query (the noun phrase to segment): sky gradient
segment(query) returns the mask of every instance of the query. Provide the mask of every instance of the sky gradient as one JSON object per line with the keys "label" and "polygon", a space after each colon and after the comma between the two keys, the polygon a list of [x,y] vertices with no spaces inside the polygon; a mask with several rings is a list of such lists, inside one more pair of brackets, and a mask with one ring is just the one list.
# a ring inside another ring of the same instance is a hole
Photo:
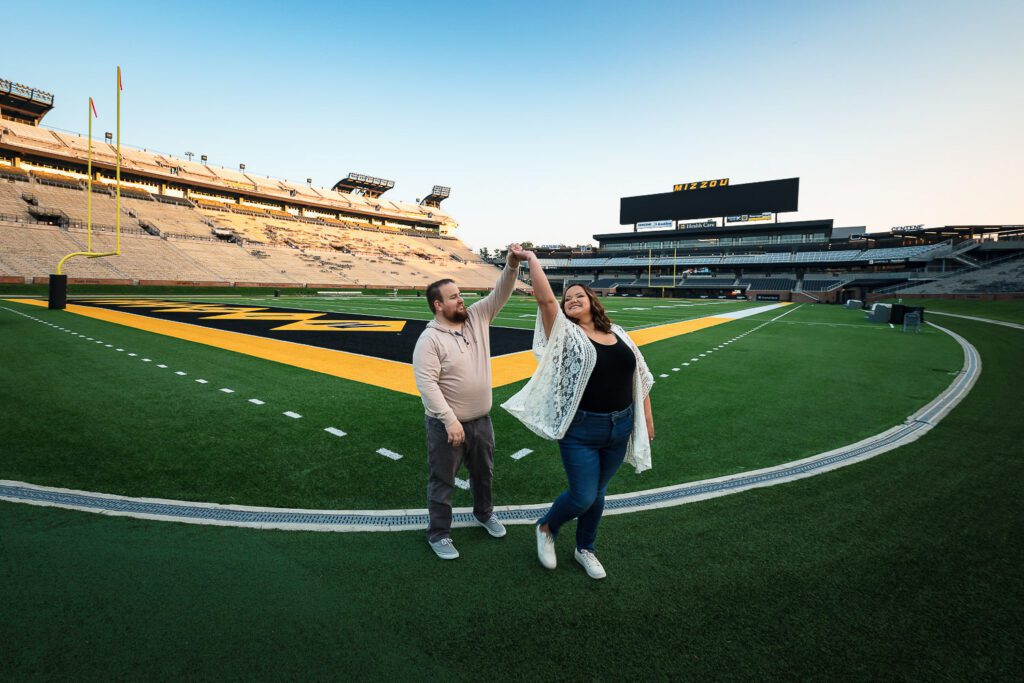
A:
{"label": "sky gradient", "polygon": [[5,24],[39,29],[9,32],[0,77],[53,92],[56,106],[43,123],[64,130],[84,132],[87,97],[95,96],[100,115],[95,131],[114,130],[114,67],[124,69],[122,142],[181,156],[187,151],[208,155],[212,164],[298,181],[328,187],[351,171],[393,179],[397,186],[387,196],[412,202],[438,183],[452,186],[445,208],[462,224],[457,234],[474,249],[514,241],[585,243],[596,233],[617,231],[619,197],[669,191],[674,182],[727,177],[734,183],[800,176],[800,210],[782,220],[834,218],[837,225],[881,230],[904,224],[1024,224],[1024,91],[1023,2],[687,2],[247,3],[244,9],[188,1],[170,5],[55,2],[5,6]]}

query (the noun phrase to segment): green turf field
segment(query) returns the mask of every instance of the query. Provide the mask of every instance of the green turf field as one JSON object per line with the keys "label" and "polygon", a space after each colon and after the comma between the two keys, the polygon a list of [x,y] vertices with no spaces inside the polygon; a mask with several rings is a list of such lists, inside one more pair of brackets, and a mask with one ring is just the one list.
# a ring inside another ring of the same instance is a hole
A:
{"label": "green turf field", "polygon": [[[338,509],[423,508],[425,453],[422,404],[416,397],[75,315],[7,302],[0,316],[7,342],[0,351],[0,381],[19,397],[6,414],[4,441],[12,445],[0,477],[38,484],[136,496],[267,506]],[[652,396],[657,431],[653,469],[639,476],[627,469],[611,483],[610,493],[635,491],[752,470],[795,460],[863,439],[900,423],[950,383],[963,364],[961,348],[948,336],[928,327],[916,335],[865,322],[863,314],[832,306],[790,306],[642,347],[656,381]],[[495,495],[497,504],[541,503],[559,494],[565,482],[556,444],[538,438],[497,406],[522,386],[521,382],[494,390],[496,442]],[[755,304],[624,299],[608,301],[612,317],[633,329],[744,308]],[[316,310],[428,317],[421,300],[367,298],[355,300],[277,300],[275,304]],[[504,309],[497,323],[531,327],[536,306],[527,299],[516,299]],[[12,311],[60,324],[88,338],[61,332]],[[457,490],[455,505],[470,505],[470,493]],[[396,462],[376,453],[381,447],[404,456]],[[42,418],[59,406],[59,425]],[[323,431],[329,426],[347,433],[342,439]],[[534,452],[516,461],[510,456],[524,448]]]}
{"label": "green turf field", "polygon": [[[609,517],[603,522],[599,549],[610,578],[593,583],[572,563],[570,545],[559,542],[559,569],[548,573],[537,564],[529,528],[512,527],[506,539],[492,540],[480,529],[459,530],[460,560],[444,564],[431,555],[420,533],[325,534],[197,527],[0,503],[0,667],[5,679],[329,678],[389,680],[572,679],[1016,680],[1024,666],[1021,627],[1024,617],[1022,458],[1021,331],[951,318],[942,322],[977,345],[985,369],[973,391],[941,424],[919,441],[865,462],[801,481],[674,508]],[[61,446],[65,477],[89,478],[91,458],[111,458],[123,468],[143,468],[162,486],[183,486],[179,469],[216,456],[224,441],[207,433],[206,411],[182,405],[173,383],[113,367],[121,352],[52,341],[52,329],[25,326],[1,309],[4,477],[11,478],[10,459],[26,441],[23,430]],[[827,349],[853,324],[852,357],[878,358],[930,340],[859,327],[856,312],[807,306],[732,345],[715,361],[727,366],[787,353],[793,331],[804,331]],[[165,347],[139,333],[124,330],[117,342],[184,360],[238,382],[277,378],[258,364],[232,364],[225,355]],[[834,388],[830,401],[775,392],[757,397],[818,419],[832,411],[848,415],[856,390]],[[74,373],[39,369],[38,358],[75,358],[94,374],[91,393],[76,396],[54,387],[74,380]],[[224,490],[245,482],[245,471],[267,471],[259,455],[280,444],[276,426],[221,478]],[[959,364],[944,343],[927,352],[902,356],[938,375]],[[172,468],[154,449],[138,454],[139,440],[160,434],[168,450],[194,444]],[[681,413],[710,400],[707,377],[689,385]],[[818,384],[848,358],[812,356]],[[788,451],[795,434],[781,429],[761,436]],[[304,380],[292,376],[285,400],[303,400]],[[728,407],[749,410],[751,396],[737,388]],[[177,433],[158,419],[160,411],[179,411]],[[94,403],[117,410],[118,418],[100,422]],[[689,432],[701,432],[709,425],[691,419]],[[134,440],[127,422],[143,425]],[[736,376],[714,375],[728,385]]]}

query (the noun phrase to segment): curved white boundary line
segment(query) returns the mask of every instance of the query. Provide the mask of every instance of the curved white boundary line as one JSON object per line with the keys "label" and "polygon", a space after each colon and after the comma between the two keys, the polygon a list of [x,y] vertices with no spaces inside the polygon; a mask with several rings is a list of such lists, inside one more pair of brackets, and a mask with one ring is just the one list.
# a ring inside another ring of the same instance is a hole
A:
{"label": "curved white boundary line", "polygon": [[[362,510],[316,510],[258,507],[121,496],[34,485],[23,482],[0,480],[0,500],[134,518],[247,528],[337,532],[422,530],[426,528],[428,518],[426,509]],[[954,381],[931,402],[907,418],[904,423],[856,443],[789,463],[739,474],[642,491],[608,496],[605,505],[605,514],[619,514],[679,505],[801,479],[871,458],[919,439],[940,421],[969,393],[981,372],[981,360],[976,348],[958,334],[932,323],[927,324],[953,337],[963,349],[964,365]],[[496,507],[495,513],[505,524],[532,524],[551,504],[544,503]],[[470,508],[457,508],[453,515],[453,527],[476,525]]]}

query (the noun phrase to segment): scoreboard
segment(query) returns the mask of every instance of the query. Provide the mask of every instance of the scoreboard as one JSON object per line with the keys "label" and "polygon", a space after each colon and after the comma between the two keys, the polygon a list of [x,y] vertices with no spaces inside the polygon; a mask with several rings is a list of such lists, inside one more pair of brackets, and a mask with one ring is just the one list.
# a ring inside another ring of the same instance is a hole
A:
{"label": "scoreboard", "polygon": [[[663,193],[620,198],[620,225],[670,220],[674,221],[735,216],[755,216],[760,214],[789,212],[798,210],[799,178],[784,179],[732,185],[727,181],[723,187],[721,180],[682,184],[678,187],[698,186],[693,190],[687,189]],[[717,183],[712,190],[711,182]],[[706,182],[707,188],[700,188]]]}

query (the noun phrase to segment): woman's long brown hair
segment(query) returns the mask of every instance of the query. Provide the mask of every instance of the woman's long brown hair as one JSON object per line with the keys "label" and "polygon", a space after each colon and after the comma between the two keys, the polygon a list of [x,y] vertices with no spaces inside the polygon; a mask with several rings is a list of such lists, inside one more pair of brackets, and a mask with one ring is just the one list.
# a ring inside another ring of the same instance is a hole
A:
{"label": "woman's long brown hair", "polygon": [[[572,284],[564,290],[561,304],[564,313],[566,297],[569,290],[575,287],[581,287],[589,299],[592,319],[596,329],[604,333],[611,332],[611,322],[603,306],[594,291],[588,286],[584,284]],[[574,322],[578,322],[571,318]]]}

